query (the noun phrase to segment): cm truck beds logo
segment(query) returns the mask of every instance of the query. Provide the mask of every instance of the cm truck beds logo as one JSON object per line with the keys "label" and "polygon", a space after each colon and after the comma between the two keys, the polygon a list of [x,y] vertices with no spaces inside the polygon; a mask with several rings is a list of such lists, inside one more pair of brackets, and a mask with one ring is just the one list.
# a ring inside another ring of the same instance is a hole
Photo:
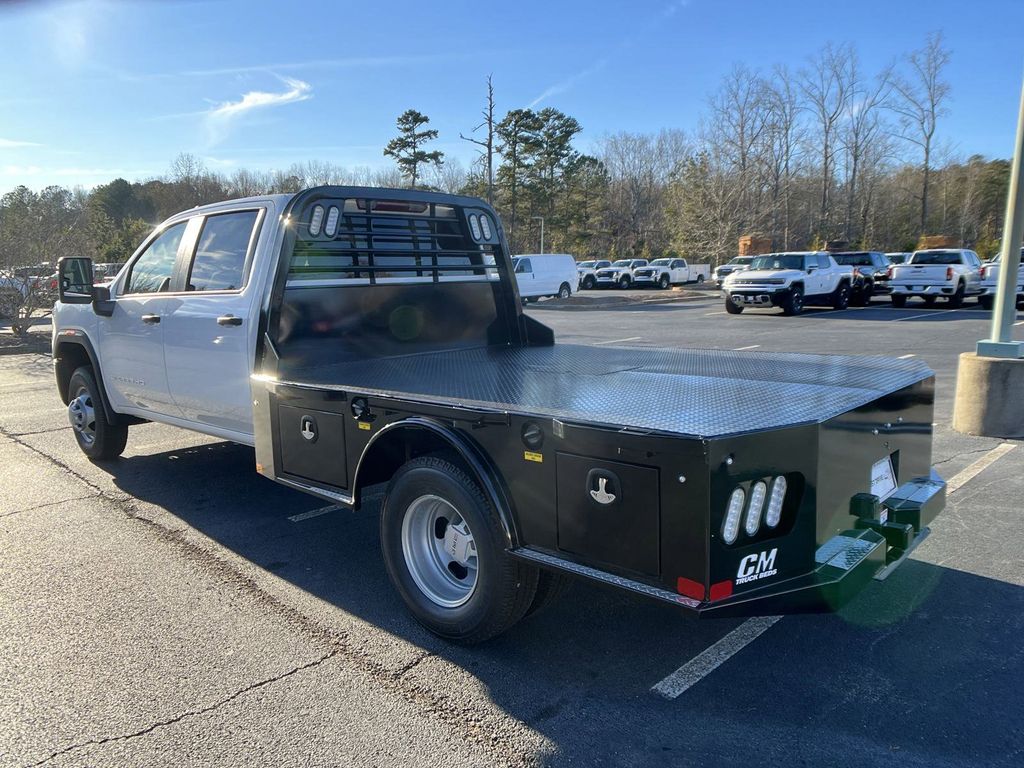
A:
{"label": "cm truck beds logo", "polygon": [[739,585],[770,577],[776,575],[775,561],[777,553],[777,547],[769,551],[764,551],[744,557],[740,562],[735,583]]}

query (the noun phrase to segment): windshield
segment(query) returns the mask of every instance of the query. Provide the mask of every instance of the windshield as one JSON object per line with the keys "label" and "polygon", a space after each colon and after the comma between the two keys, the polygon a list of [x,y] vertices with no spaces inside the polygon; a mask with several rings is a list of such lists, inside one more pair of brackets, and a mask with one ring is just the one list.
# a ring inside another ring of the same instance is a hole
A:
{"label": "windshield", "polygon": [[632,260],[628,259],[623,260],[618,260],[613,263],[612,266],[619,267],[628,267],[632,265]]}
{"label": "windshield", "polygon": [[805,256],[797,254],[770,254],[753,258],[750,266],[752,270],[803,270]]}
{"label": "windshield", "polygon": [[835,261],[841,265],[854,266],[872,266],[872,260],[869,253],[844,253],[837,254],[833,253],[832,255]]}
{"label": "windshield", "polygon": [[736,257],[728,263],[732,265],[741,266],[750,265],[753,260],[753,257]]}
{"label": "windshield", "polygon": [[923,251],[915,252],[910,259],[909,263],[917,265],[950,265],[962,263],[961,251],[953,250],[940,250],[936,251]]}
{"label": "windshield", "polygon": [[577,263],[578,268],[593,268],[597,262],[593,261],[585,261]]}
{"label": "windshield", "polygon": [[657,259],[649,263],[653,266],[669,266],[672,260],[669,259],[666,258],[662,259]]}

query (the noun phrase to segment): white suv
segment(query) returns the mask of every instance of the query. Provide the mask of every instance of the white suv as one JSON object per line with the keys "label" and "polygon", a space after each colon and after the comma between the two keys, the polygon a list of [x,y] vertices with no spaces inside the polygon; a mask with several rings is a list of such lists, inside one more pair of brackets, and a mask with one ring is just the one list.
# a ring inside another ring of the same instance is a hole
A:
{"label": "white suv", "polygon": [[837,264],[827,252],[789,252],[761,255],[754,258],[749,269],[729,275],[722,286],[726,311],[731,314],[740,314],[746,307],[781,307],[787,316],[801,313],[805,304],[829,305],[840,310],[848,306],[853,277],[852,268]]}

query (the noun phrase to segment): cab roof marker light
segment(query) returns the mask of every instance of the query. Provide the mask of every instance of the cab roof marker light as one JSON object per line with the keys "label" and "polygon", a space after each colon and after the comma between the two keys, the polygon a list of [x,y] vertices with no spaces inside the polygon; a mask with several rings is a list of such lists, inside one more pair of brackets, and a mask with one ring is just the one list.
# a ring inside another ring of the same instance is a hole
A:
{"label": "cab roof marker light", "polygon": [[727,508],[725,519],[723,523],[722,536],[726,544],[733,544],[736,540],[739,531],[740,519],[744,506],[746,495],[744,489],[740,487],[734,490],[730,496]]}
{"label": "cab roof marker light", "polygon": [[335,206],[331,206],[328,211],[327,219],[324,229],[325,235],[333,238],[336,232],[340,214],[339,209]]}
{"label": "cab roof marker light", "polygon": [[469,222],[473,239],[479,241],[481,238],[481,231],[479,217],[474,214],[469,216]]}
{"label": "cab roof marker light", "polygon": [[309,231],[312,236],[316,236],[320,233],[324,215],[324,209],[322,205],[317,205],[313,208],[309,227]]}
{"label": "cab roof marker light", "polygon": [[745,528],[747,535],[754,536],[760,527],[761,515],[767,491],[767,484],[763,481],[757,481],[751,489],[750,501],[746,517]]}
{"label": "cab roof marker light", "polygon": [[490,240],[492,236],[492,232],[489,217],[486,215],[481,215],[479,218],[481,230],[483,235],[483,239]]}
{"label": "cab roof marker light", "polygon": [[780,522],[782,509],[787,489],[787,482],[784,476],[779,476],[774,479],[765,517],[765,524],[770,528],[775,528]]}

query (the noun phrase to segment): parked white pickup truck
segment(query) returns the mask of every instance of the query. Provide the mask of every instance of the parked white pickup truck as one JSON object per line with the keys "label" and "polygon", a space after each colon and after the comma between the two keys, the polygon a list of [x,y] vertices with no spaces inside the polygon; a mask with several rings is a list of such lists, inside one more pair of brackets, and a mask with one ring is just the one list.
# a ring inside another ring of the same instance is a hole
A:
{"label": "parked white pickup truck", "polygon": [[749,269],[729,275],[722,285],[726,311],[731,314],[740,314],[747,307],[781,307],[787,316],[801,313],[805,304],[825,304],[839,310],[846,309],[850,299],[854,272],[851,267],[837,264],[828,252],[790,252],[761,255],[754,258]]}
{"label": "parked white pickup truck", "polygon": [[577,263],[577,271],[579,279],[579,287],[583,290],[592,290],[597,287],[596,276],[596,270],[611,267],[612,263],[610,260],[591,260]]}
{"label": "parked white pickup truck", "polygon": [[639,268],[646,267],[649,262],[645,259],[622,259],[614,261],[610,267],[596,270],[596,285],[601,288],[616,287],[622,289],[630,288],[633,284],[634,278],[634,271]]}
{"label": "parked white pickup truck", "polygon": [[[995,302],[995,297],[1000,271],[1002,266],[998,256],[994,260],[983,264],[981,271],[981,284],[982,292],[978,299],[980,305],[987,310],[991,310]],[[1017,305],[1021,306],[1024,302],[1024,248],[1022,248],[1022,261],[1018,273],[1016,291]]]}
{"label": "parked white pickup truck", "polygon": [[665,289],[672,285],[680,285],[688,283],[702,283],[710,277],[710,264],[690,264],[683,258],[660,258],[652,261],[646,266],[633,270],[633,282],[636,287],[654,287]]}
{"label": "parked white pickup truck", "polygon": [[966,296],[981,294],[981,261],[975,252],[965,249],[930,249],[915,251],[904,264],[893,265],[890,269],[891,302],[894,307],[904,307],[909,297],[921,297],[929,307],[940,297],[948,299],[949,307],[961,307]]}

